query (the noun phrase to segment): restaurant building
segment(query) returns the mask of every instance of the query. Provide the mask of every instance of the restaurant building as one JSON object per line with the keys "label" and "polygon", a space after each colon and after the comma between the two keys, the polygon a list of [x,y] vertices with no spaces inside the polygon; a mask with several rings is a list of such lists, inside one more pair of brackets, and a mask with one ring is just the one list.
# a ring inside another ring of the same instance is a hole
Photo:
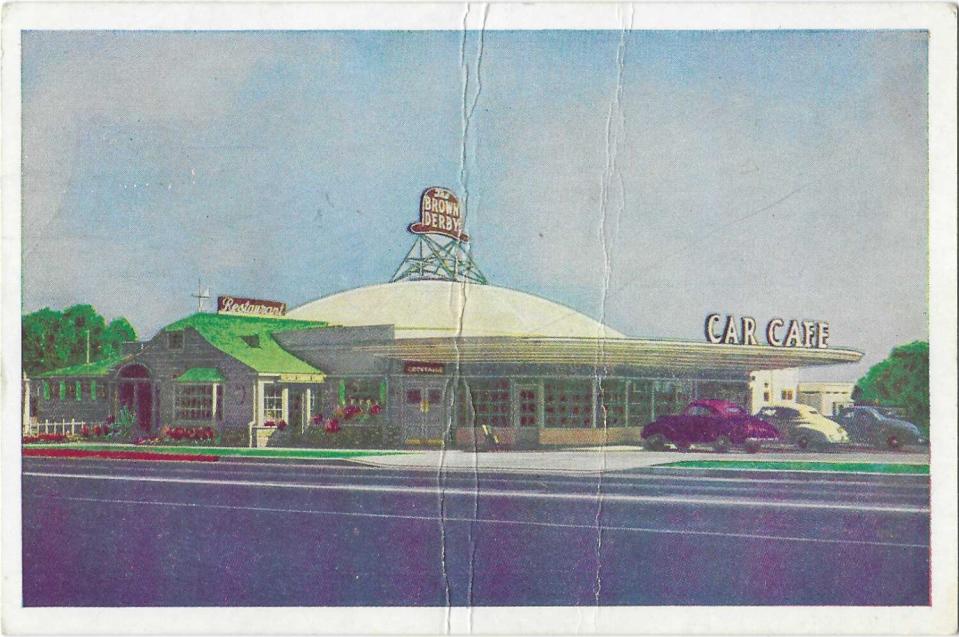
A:
{"label": "restaurant building", "polygon": [[[857,362],[861,352],[827,346],[828,324],[770,320],[766,345],[757,341],[753,319],[708,320],[705,342],[632,338],[577,311],[535,295],[491,285],[463,247],[468,239],[457,222],[436,215],[460,213],[453,193],[432,187],[421,195],[421,221],[408,228],[418,238],[390,282],[339,292],[287,311],[284,304],[220,296],[217,313],[197,313],[163,328],[149,341],[130,344],[123,357],[41,374],[30,381],[39,419],[103,419],[125,407],[134,412],[141,431],[154,431],[163,425],[216,427],[225,444],[281,444],[284,439],[271,425],[283,421],[294,434],[309,433],[306,444],[343,446],[349,440],[358,446],[453,445],[469,449],[478,443],[482,426],[492,428],[503,445],[517,449],[638,442],[641,427],[661,415],[675,413],[697,398],[727,399],[755,408],[758,374],[810,366]],[[331,419],[338,419],[339,433],[324,430]]]}

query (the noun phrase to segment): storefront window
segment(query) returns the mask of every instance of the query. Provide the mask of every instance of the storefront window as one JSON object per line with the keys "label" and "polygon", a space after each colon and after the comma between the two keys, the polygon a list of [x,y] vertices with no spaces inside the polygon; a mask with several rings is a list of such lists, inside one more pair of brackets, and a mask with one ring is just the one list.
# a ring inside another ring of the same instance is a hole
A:
{"label": "storefront window", "polygon": [[552,428],[591,428],[593,424],[593,384],[591,379],[577,379],[573,380],[544,380],[544,426]]}
{"label": "storefront window", "polygon": [[744,381],[731,381],[727,382],[717,381],[704,381],[699,383],[697,394],[698,398],[703,399],[713,399],[730,401],[740,405],[746,406],[748,402],[749,389],[748,384]]}
{"label": "storefront window", "polygon": [[[463,384],[469,385],[466,391],[473,414],[473,426],[478,427],[485,425],[496,427],[507,427],[511,426],[510,417],[510,387],[508,379],[470,379]],[[461,394],[461,398],[466,397]]]}
{"label": "storefront window", "polygon": [[283,387],[277,384],[264,385],[263,401],[264,417],[265,421],[277,421],[283,419]]}
{"label": "storefront window", "polygon": [[622,427],[626,425],[625,418],[625,406],[626,402],[625,381],[619,380],[602,380],[599,386],[597,421],[597,426],[603,426],[604,421],[606,427]]}
{"label": "storefront window", "polygon": [[692,400],[692,384],[687,381],[654,381],[654,415],[657,419],[662,416],[679,414]]}
{"label": "storefront window", "polygon": [[50,400],[51,396],[50,385],[48,381],[43,381],[42,386],[42,395],[44,400]]}
{"label": "storefront window", "polygon": [[[81,401],[84,395],[89,395],[89,383],[84,382],[82,383],[78,381],[76,389],[77,391],[76,400]],[[92,401],[92,395],[91,398]]]}
{"label": "storefront window", "polygon": [[628,397],[629,403],[629,426],[643,426],[652,421],[653,381],[644,379],[635,379],[630,381]]}
{"label": "storefront window", "polygon": [[[174,415],[177,420],[211,420],[213,416],[213,386],[206,384],[181,384],[175,386],[174,398],[175,404]],[[222,420],[222,385],[217,385],[216,420]]]}
{"label": "storefront window", "polygon": [[538,413],[539,409],[538,390],[536,386],[530,385],[518,387],[518,392],[519,402],[518,406],[519,412],[519,425],[522,427],[538,427]]}

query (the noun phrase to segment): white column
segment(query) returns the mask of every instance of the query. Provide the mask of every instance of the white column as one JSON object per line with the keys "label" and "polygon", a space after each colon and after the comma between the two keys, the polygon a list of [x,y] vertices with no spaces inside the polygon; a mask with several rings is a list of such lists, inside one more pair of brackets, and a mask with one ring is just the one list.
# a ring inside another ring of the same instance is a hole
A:
{"label": "white column", "polygon": [[286,386],[282,386],[282,420],[289,423],[289,388]]}
{"label": "white column", "polygon": [[258,380],[256,386],[256,395],[255,400],[256,404],[255,411],[256,415],[255,420],[255,426],[262,426],[265,419],[264,414],[264,397],[266,381]]}
{"label": "white column", "polygon": [[217,424],[216,418],[217,406],[217,392],[218,384],[214,382],[211,387],[212,396],[211,423],[215,429]]}
{"label": "white column", "polygon": [[303,398],[303,417],[301,421],[301,433],[305,431],[310,424],[308,421],[310,420],[312,412],[312,388],[308,386],[304,391]]}
{"label": "white column", "polygon": [[30,381],[24,373],[23,378],[23,417],[22,426],[24,430],[28,430],[30,419],[30,392],[31,386]]}

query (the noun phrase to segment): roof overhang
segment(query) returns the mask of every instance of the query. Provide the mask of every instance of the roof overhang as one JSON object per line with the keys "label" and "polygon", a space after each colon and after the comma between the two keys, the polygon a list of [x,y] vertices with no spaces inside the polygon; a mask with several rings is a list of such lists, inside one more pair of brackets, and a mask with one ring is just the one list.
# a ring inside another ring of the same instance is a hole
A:
{"label": "roof overhang", "polygon": [[472,337],[468,338],[426,338],[398,340],[388,344],[361,344],[355,348],[377,356],[395,359],[442,363],[514,363],[609,366],[623,366],[684,372],[711,370],[734,372],[854,363],[862,359],[863,353],[849,349],[813,349],[764,346],[723,345],[695,342],[642,339],[544,338],[531,337]]}

